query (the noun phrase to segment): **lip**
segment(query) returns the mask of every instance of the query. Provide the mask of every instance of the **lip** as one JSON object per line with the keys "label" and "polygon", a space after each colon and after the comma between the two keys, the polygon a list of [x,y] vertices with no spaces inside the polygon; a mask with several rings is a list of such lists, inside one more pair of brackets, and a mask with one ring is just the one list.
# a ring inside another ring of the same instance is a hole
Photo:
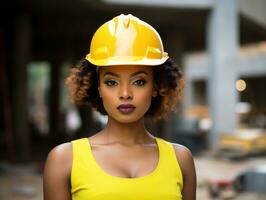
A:
{"label": "lip", "polygon": [[135,108],[136,107],[131,104],[122,104],[118,106],[117,109],[121,112],[125,114],[131,113]]}

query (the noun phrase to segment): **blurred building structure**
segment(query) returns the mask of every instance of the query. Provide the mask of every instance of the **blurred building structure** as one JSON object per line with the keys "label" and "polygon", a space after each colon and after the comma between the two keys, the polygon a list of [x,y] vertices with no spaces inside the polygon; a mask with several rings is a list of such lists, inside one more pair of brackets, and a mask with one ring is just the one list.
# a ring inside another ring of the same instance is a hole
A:
{"label": "blurred building structure", "polygon": [[[193,81],[200,79],[208,81],[207,94],[207,101],[211,112],[212,128],[209,136],[210,146],[216,145],[220,132],[235,129],[237,125],[236,115],[234,110],[238,99],[238,94],[234,87],[236,79],[243,74],[259,74],[265,77],[266,62],[264,54],[255,58],[239,53],[241,47],[251,43],[266,41],[266,3],[262,0],[249,1],[245,0],[125,0],[60,0],[56,1],[46,0],[34,0],[14,1],[3,0],[0,4],[0,49],[1,89],[0,95],[1,111],[0,120],[1,148],[10,158],[18,154],[21,158],[26,159],[30,157],[34,143],[31,138],[30,132],[28,108],[28,89],[27,84],[28,80],[27,67],[30,62],[47,62],[51,65],[50,76],[49,107],[49,136],[60,142],[63,137],[64,133],[60,111],[61,96],[60,79],[61,70],[64,63],[74,64],[88,52],[91,37],[99,25],[117,15],[130,13],[148,22],[158,30],[164,40],[165,48],[169,53],[184,69],[187,78],[187,95],[184,104],[184,108],[192,105],[197,96],[193,96]],[[177,115],[173,115],[164,127],[162,137],[171,138],[171,134],[174,130]],[[192,57],[193,62],[184,62],[184,55],[196,51],[205,51],[207,56],[200,60]],[[92,121],[92,113],[87,111],[86,120]]]}

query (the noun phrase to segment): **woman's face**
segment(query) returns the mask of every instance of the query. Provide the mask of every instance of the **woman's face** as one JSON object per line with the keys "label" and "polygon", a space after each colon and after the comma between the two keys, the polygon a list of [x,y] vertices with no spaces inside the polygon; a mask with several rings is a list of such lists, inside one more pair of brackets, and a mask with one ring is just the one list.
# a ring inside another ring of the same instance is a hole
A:
{"label": "woman's face", "polygon": [[104,107],[109,116],[118,121],[122,123],[131,123],[136,121],[143,117],[149,108],[151,103],[152,96],[156,96],[156,90],[154,89],[153,76],[153,72],[152,67],[146,66],[130,65],[128,66],[111,66],[101,67],[99,73],[100,80],[99,83],[99,93],[102,99]]}

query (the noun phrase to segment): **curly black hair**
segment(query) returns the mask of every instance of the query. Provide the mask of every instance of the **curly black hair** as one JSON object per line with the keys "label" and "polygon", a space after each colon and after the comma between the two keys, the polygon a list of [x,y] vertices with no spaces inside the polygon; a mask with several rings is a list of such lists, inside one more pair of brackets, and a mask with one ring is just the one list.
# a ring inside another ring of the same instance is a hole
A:
{"label": "curly black hair", "polygon": [[[184,81],[183,76],[179,68],[171,58],[168,58],[166,62],[160,65],[153,67],[154,73],[154,83],[156,86],[158,92],[157,96],[152,98],[151,105],[145,116],[154,119],[161,119],[166,118],[167,114],[170,110],[172,111],[176,111],[176,104],[179,102],[183,95]],[[90,105],[102,114],[107,116],[107,113],[104,108],[102,100],[99,95],[98,86],[98,79],[97,66],[92,64],[84,58],[78,62],[76,66],[71,69],[70,75],[66,78],[66,83],[69,89],[72,102],[78,105]]]}

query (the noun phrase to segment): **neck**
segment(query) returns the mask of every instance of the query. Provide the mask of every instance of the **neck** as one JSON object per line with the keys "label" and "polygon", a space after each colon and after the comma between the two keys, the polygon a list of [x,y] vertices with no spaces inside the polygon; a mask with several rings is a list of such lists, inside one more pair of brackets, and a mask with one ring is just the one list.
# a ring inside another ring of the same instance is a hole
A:
{"label": "neck", "polygon": [[121,123],[109,117],[108,120],[106,127],[101,131],[101,134],[105,141],[109,143],[115,142],[124,143],[131,145],[148,142],[150,142],[153,137],[145,128],[144,121],[144,117],[139,120],[135,122],[129,123]]}

